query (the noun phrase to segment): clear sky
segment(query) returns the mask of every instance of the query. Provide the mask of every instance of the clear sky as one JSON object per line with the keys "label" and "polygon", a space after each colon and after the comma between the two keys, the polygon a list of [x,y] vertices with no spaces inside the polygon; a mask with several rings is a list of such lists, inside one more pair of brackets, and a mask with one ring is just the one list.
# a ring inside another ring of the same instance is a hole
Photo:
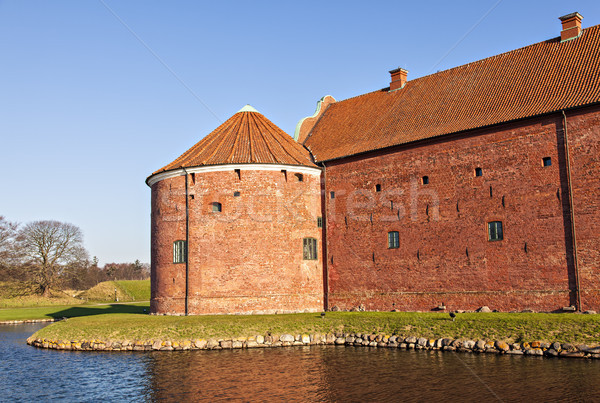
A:
{"label": "clear sky", "polygon": [[313,113],[318,100],[327,93],[340,100],[389,86],[389,70],[400,66],[410,70],[408,80],[558,36],[561,28],[558,17],[578,10],[583,16],[583,27],[600,24],[600,1],[556,0],[532,1],[501,0],[455,1],[237,1],[59,0],[0,0],[0,214],[16,222],[51,219],[73,223],[84,231],[86,248],[102,262],[150,261],[150,190],[144,182],[147,176],[173,160],[246,104],[250,104],[291,135],[298,120]]}

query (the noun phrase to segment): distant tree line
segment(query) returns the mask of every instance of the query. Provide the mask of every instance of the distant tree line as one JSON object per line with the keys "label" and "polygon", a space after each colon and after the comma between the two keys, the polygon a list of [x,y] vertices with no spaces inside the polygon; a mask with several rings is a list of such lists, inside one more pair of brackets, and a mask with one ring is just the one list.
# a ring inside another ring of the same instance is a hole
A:
{"label": "distant tree line", "polygon": [[133,280],[149,278],[150,272],[149,264],[140,263],[139,259],[132,263],[109,263],[99,268],[97,257],[89,259],[89,255],[83,244],[83,233],[76,225],[55,221],[35,221],[22,226],[7,220],[4,216],[0,216],[0,281],[21,281],[33,284],[41,295],[49,296],[50,290],[67,289],[88,289],[102,281],[113,280]]}

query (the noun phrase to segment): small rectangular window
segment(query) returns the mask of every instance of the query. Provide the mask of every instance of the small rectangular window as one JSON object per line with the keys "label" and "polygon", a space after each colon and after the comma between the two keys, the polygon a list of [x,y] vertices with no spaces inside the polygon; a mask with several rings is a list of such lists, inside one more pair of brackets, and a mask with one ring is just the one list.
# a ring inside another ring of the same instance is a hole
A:
{"label": "small rectangular window", "polygon": [[234,171],[236,174],[238,178],[238,180],[241,180],[241,170],[239,169],[234,169]]}
{"label": "small rectangular window", "polygon": [[182,240],[178,240],[173,243],[173,263],[185,263],[187,260],[187,248],[186,241]]}
{"label": "small rectangular window", "polygon": [[381,184],[376,184],[375,189],[376,187],[376,192],[381,192]]}
{"label": "small rectangular window", "polygon": [[388,233],[388,248],[391,249],[399,248],[399,232],[397,231],[391,231],[389,232]]}
{"label": "small rectangular window", "polygon": [[235,191],[233,195],[234,197],[238,197],[240,196],[240,192],[239,191]]}
{"label": "small rectangular window", "polygon": [[221,203],[215,202],[213,202],[212,205],[212,212],[220,212],[222,211],[222,207]]}
{"label": "small rectangular window", "polygon": [[303,260],[316,260],[318,259],[317,248],[317,240],[314,238],[304,238],[303,241]]}
{"label": "small rectangular window", "polygon": [[295,177],[296,177],[298,182],[303,182],[303,174],[297,173],[296,172]]}
{"label": "small rectangular window", "polygon": [[544,167],[551,166],[552,164],[551,157],[546,157],[542,159],[543,165]]}
{"label": "small rectangular window", "polygon": [[427,176],[423,176],[422,179],[422,184],[425,185],[429,184],[429,177]]}
{"label": "small rectangular window", "polygon": [[330,198],[333,199],[335,198],[335,192],[331,191],[330,194]]}
{"label": "small rectangular window", "polygon": [[476,168],[475,169],[475,176],[477,177],[481,177],[483,175],[482,168],[478,167]]}
{"label": "small rectangular window", "polygon": [[503,240],[503,232],[502,223],[503,222],[499,221],[488,222],[488,240],[491,241],[496,241]]}
{"label": "small rectangular window", "polygon": [[318,228],[322,228],[323,226],[323,221],[322,217],[317,217],[317,224]]}

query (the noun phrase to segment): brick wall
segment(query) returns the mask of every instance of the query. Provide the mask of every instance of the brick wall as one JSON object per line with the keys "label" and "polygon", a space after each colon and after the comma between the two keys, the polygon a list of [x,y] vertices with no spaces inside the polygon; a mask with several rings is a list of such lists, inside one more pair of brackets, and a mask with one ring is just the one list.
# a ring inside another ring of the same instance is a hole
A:
{"label": "brick wall", "polygon": [[570,152],[571,170],[571,178],[573,190],[573,200],[575,215],[575,227],[582,309],[591,309],[600,311],[600,188],[600,107],[593,107],[567,113],[567,133]]}
{"label": "brick wall", "polygon": [[[329,287],[329,307],[348,309],[362,304],[367,310],[431,310],[444,303],[448,309],[475,309],[483,305],[503,311],[526,309],[553,311],[576,303],[574,267],[571,248],[572,240],[561,114],[549,116],[425,142],[416,145],[344,159],[327,163],[326,197]],[[598,213],[600,165],[598,157],[600,112],[596,108],[569,113],[569,135],[576,210],[576,230],[580,262],[580,279],[585,309],[600,309],[597,230],[600,219]],[[503,221],[504,240],[492,242],[488,241],[487,224],[491,221]],[[399,231],[400,248],[388,249],[388,231]],[[542,160],[550,156],[553,165],[544,167]],[[483,176],[476,176],[475,168],[481,168]],[[429,184],[423,184],[423,176],[428,176]]]}
{"label": "brick wall", "polygon": [[[233,170],[197,173],[188,175],[190,212],[189,275],[189,314],[201,314],[304,311],[318,311],[323,309],[322,229],[317,227],[317,217],[321,216],[320,187],[320,174],[303,174],[301,182],[291,166],[286,172],[242,169],[239,175]],[[182,314],[185,309],[185,264],[173,264],[173,241],[185,239],[185,176],[163,179],[152,186],[152,292],[151,311],[155,313]],[[303,260],[303,241],[306,236],[318,239],[319,260]],[[212,202],[221,203],[222,212],[212,212]]]}

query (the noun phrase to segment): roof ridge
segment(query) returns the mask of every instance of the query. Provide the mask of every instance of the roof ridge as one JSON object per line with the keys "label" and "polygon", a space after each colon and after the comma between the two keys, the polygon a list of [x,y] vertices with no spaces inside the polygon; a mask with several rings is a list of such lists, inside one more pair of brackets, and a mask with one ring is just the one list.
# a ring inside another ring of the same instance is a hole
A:
{"label": "roof ridge", "polygon": [[[414,78],[407,81],[407,85],[412,82],[437,75],[438,74],[449,72],[456,69],[465,68],[491,59],[500,57],[515,52],[521,51],[531,47],[545,43],[551,43],[560,40],[560,36],[559,36],[537,42],[504,52],[466,63],[446,69]],[[388,90],[389,93],[389,86],[380,89],[357,95],[338,101],[333,105],[338,104],[361,97]],[[600,28],[600,24],[592,26],[582,29],[582,37],[586,30],[587,31],[596,28]]]}
{"label": "roof ridge", "polygon": [[[261,124],[267,128],[273,129],[271,131],[267,131],[267,133],[279,146],[282,152],[286,154],[296,162],[301,163],[299,159],[293,155],[282,145],[281,141],[282,135],[291,138],[288,134],[284,132],[276,126],[267,118],[265,116]],[[279,136],[274,135],[273,131],[277,132],[277,129],[281,130],[282,134],[281,132]],[[269,149],[274,157],[275,157],[273,150],[269,146]],[[264,134],[263,137],[264,139]]]}
{"label": "roof ridge", "polygon": [[[226,135],[222,136],[218,136],[219,133],[223,132],[223,130],[219,131],[217,131],[218,129],[208,135],[211,136],[214,132],[215,141],[220,140],[217,145],[214,149],[209,155],[209,156],[205,158],[201,161],[203,166],[207,161],[208,161],[214,157],[214,156],[219,150],[221,146],[225,141],[227,137]],[[226,120],[231,122],[230,123],[228,127],[235,126],[235,120],[231,119]]]}
{"label": "roof ridge", "polygon": [[261,138],[264,145],[273,158],[274,159],[276,159],[274,153],[266,139],[265,136],[259,126],[264,126],[264,125],[261,119],[258,119],[254,118],[255,124],[256,125],[258,130],[257,129],[258,134]]}
{"label": "roof ridge", "polygon": [[586,105],[600,104],[600,24],[585,29],[577,40],[561,42],[556,38],[532,44],[409,81],[403,90],[388,92],[385,88],[333,103],[311,131],[304,144],[318,161],[325,161],[368,151],[503,123]]}
{"label": "roof ridge", "polygon": [[[230,154],[226,159],[227,162],[231,162],[235,155],[234,156],[234,151],[236,148],[236,146],[239,142],[241,136],[237,135],[239,136],[235,136],[234,144],[232,146]],[[241,119],[239,119],[238,118],[236,127],[239,127],[241,123]]]}

